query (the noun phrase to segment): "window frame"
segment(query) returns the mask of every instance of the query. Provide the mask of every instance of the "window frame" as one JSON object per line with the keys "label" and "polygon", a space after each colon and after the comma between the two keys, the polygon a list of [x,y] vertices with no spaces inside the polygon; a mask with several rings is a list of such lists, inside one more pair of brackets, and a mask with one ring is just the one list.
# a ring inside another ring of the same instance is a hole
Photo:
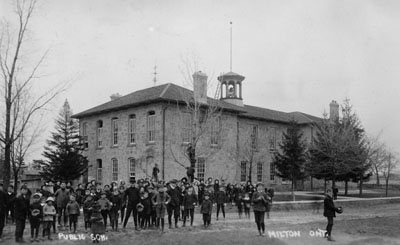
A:
{"label": "window frame", "polygon": [[181,114],[182,122],[182,128],[181,139],[183,144],[186,144],[191,143],[192,135],[192,114],[189,112],[184,112]]}
{"label": "window frame", "polygon": [[270,132],[268,141],[269,149],[272,150],[276,150],[276,143],[277,143],[276,139],[277,133],[277,129],[275,127],[271,127],[270,130]]}
{"label": "window frame", "polygon": [[270,180],[275,180],[276,170],[275,165],[272,161],[270,164]]}
{"label": "window frame", "polygon": [[96,159],[97,166],[96,173],[96,178],[97,182],[102,183],[103,178],[102,169],[102,159]]}
{"label": "window frame", "polygon": [[111,168],[112,176],[112,181],[118,181],[118,171],[119,173],[118,159],[114,158],[112,158],[111,161],[112,162],[111,166],[112,170]]}
{"label": "window frame", "polygon": [[263,182],[263,164],[262,162],[258,162],[257,165],[257,182]]}
{"label": "window frame", "polygon": [[[129,131],[128,138],[129,136],[128,141],[130,145],[135,145],[136,143],[136,122],[136,116],[135,114],[131,114],[129,117],[128,126],[129,127],[128,129]],[[133,138],[133,142],[132,140]]]}
{"label": "window frame", "polygon": [[258,125],[254,124],[251,124],[251,132],[250,134],[251,146],[250,146],[252,150],[257,151],[258,147]]}
{"label": "window frame", "polygon": [[240,181],[242,182],[246,182],[247,178],[247,161],[241,161],[240,170]]}
{"label": "window frame", "polygon": [[[132,157],[130,158],[128,158],[128,178],[133,177],[137,176],[136,175],[136,159]],[[133,168],[133,172],[132,170]]]}
{"label": "window frame", "polygon": [[118,118],[112,118],[112,122],[111,120],[112,126],[111,124],[112,132],[112,138],[111,136],[112,141],[112,143],[111,141],[113,147],[114,147],[118,146],[119,140],[118,134],[119,128],[119,123]]}
{"label": "window frame", "polygon": [[97,148],[102,148],[103,146],[103,142],[102,138],[103,134],[103,120],[98,120],[96,124],[96,136]]}
{"label": "window frame", "polygon": [[217,117],[212,117],[211,126],[211,130],[210,145],[213,146],[218,146],[220,143],[220,135],[221,123],[220,116],[215,116]]}
{"label": "window frame", "polygon": [[156,132],[155,128],[155,124],[156,116],[155,111],[149,111],[147,114],[146,125],[147,139],[147,143],[155,143],[156,138],[155,137],[155,132]]}
{"label": "window frame", "polygon": [[199,181],[203,180],[203,181],[205,180],[206,168],[206,159],[201,157],[198,157],[197,162],[197,178]]}

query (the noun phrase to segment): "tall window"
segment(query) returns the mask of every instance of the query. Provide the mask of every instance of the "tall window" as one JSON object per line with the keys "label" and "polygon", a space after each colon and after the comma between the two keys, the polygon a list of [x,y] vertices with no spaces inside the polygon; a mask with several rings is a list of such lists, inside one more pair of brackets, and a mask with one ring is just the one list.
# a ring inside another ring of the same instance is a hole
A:
{"label": "tall window", "polygon": [[147,138],[148,142],[154,142],[155,140],[155,113],[154,111],[150,111],[149,113],[148,111],[147,122]]}
{"label": "tall window", "polygon": [[112,121],[112,144],[113,146],[117,146],[118,144],[118,118],[113,118]]}
{"label": "tall window", "polygon": [[262,182],[263,180],[263,164],[260,162],[258,162],[257,165],[257,182]]}
{"label": "tall window", "polygon": [[98,159],[96,160],[97,164],[97,174],[96,178],[97,182],[100,182],[101,184],[102,180],[102,160],[100,159]]}
{"label": "tall window", "polygon": [[88,123],[86,122],[82,124],[82,136],[83,144],[84,148],[88,148],[88,136],[87,131]]}
{"label": "tall window", "polygon": [[203,158],[198,158],[197,163],[197,177],[199,181],[202,180],[204,180],[205,176],[205,159]]}
{"label": "tall window", "polygon": [[270,180],[274,180],[275,174],[275,164],[274,163],[270,163]]}
{"label": "tall window", "polygon": [[276,128],[272,128],[270,129],[269,140],[269,147],[271,150],[275,150],[276,148]]}
{"label": "tall window", "polygon": [[129,158],[128,161],[129,176],[127,177],[135,177],[135,165],[136,163],[134,158]]}
{"label": "tall window", "polygon": [[251,148],[252,150],[256,150],[257,148],[258,130],[258,125],[251,125],[251,133],[250,137],[251,141]]}
{"label": "tall window", "polygon": [[247,171],[246,166],[246,161],[242,161],[241,164],[241,171],[240,180],[241,182],[245,182],[246,180],[246,175],[247,173],[246,169]]}
{"label": "tall window", "polygon": [[191,138],[192,126],[191,128],[192,121],[191,114],[189,113],[182,113],[182,143],[187,143],[191,142]]}
{"label": "tall window", "polygon": [[101,120],[97,121],[97,147],[103,147],[102,135],[103,133],[103,122],[104,121]]}
{"label": "tall window", "polygon": [[130,115],[129,120],[129,143],[131,144],[135,144],[136,142],[136,116],[134,115]]}
{"label": "tall window", "polygon": [[112,181],[118,181],[118,160],[116,159],[112,159]]}
{"label": "tall window", "polygon": [[217,145],[219,144],[220,126],[220,117],[213,117],[211,123],[211,145]]}

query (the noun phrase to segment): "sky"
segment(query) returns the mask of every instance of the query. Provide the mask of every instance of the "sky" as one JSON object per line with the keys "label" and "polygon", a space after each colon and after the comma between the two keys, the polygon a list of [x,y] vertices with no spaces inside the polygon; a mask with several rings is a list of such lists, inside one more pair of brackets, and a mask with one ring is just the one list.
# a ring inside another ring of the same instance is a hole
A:
{"label": "sky", "polygon": [[[396,114],[400,100],[400,1],[344,0],[278,0],[274,1],[264,0],[243,1],[227,0],[204,0],[200,1],[184,0],[40,0],[29,26],[29,30],[23,51],[23,60],[28,68],[48,49],[48,55],[38,71],[41,76],[35,82],[36,91],[44,91],[62,81],[70,81],[69,89],[53,101],[42,122],[47,127],[30,158],[40,158],[46,138],[53,129],[55,117],[67,98],[75,114],[108,101],[113,93],[125,94],[153,86],[154,66],[157,66],[157,85],[168,83],[184,85],[182,70],[189,61],[197,62],[199,70],[207,73],[215,85],[219,74],[230,71],[230,30],[232,21],[232,71],[247,77],[243,82],[243,98],[245,104],[287,112],[298,111],[317,116],[329,111],[329,104],[333,99],[341,103],[348,97],[368,134],[377,137],[395,151],[400,151],[400,114]],[[10,22],[11,30],[16,28],[16,16],[13,12],[14,1],[0,1],[0,17]]]}

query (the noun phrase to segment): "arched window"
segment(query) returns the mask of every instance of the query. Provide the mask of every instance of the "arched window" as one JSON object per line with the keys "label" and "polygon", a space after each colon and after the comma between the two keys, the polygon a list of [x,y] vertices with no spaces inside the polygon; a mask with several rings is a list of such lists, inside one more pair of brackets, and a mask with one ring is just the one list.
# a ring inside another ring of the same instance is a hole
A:
{"label": "arched window", "polygon": [[135,144],[136,142],[136,115],[133,114],[129,116],[129,141],[128,139],[129,144]]}
{"label": "arched window", "polygon": [[97,141],[97,147],[101,148],[102,146],[103,148],[102,134],[103,136],[103,122],[102,120],[98,120],[96,124],[97,128],[97,137],[96,135]]}
{"label": "arched window", "polygon": [[181,114],[182,118],[182,143],[187,143],[191,142],[192,124],[192,118],[190,113],[186,113],[186,112]]}
{"label": "arched window", "polygon": [[241,171],[240,180],[241,182],[245,182],[246,180],[247,171],[245,170],[247,170],[246,165],[248,164],[246,164],[247,162],[246,161],[242,161],[241,164]]}
{"label": "arched window", "polygon": [[156,141],[155,140],[155,112],[153,111],[149,111],[147,117],[147,137],[148,143]]}
{"label": "arched window", "polygon": [[112,160],[112,181],[118,181],[118,160],[114,158]]}

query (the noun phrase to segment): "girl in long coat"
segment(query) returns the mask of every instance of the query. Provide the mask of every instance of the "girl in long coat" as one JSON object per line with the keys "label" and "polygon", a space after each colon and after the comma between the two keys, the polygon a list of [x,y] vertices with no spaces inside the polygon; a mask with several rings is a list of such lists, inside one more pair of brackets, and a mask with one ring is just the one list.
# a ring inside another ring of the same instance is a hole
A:
{"label": "girl in long coat", "polygon": [[258,183],[260,184],[257,184],[257,191],[253,193],[251,201],[254,205],[253,207],[255,219],[259,233],[260,237],[261,235],[262,237],[265,232],[264,215],[266,211],[266,207],[268,202],[269,196],[265,193],[264,189],[265,190],[264,186],[262,183]]}
{"label": "girl in long coat", "polygon": [[158,193],[153,196],[152,201],[153,205],[156,207],[157,227],[159,227],[161,222],[161,230],[163,233],[164,229],[164,221],[165,213],[167,206],[167,204],[171,201],[171,197],[166,193],[166,187],[162,185],[160,185],[158,189]]}
{"label": "girl in long coat", "polygon": [[93,205],[92,210],[90,221],[91,221],[91,231],[93,239],[93,242],[95,242],[99,243],[99,240],[97,239],[101,234],[105,234],[105,229],[103,221],[103,217],[101,213],[101,206],[96,201]]}
{"label": "girl in long coat", "polygon": [[326,233],[325,235],[329,241],[334,241],[331,236],[331,233],[333,225],[333,218],[337,216],[336,215],[335,213],[339,211],[339,209],[335,207],[332,196],[332,190],[327,188],[324,201],[324,211],[323,215],[328,218],[327,219],[328,223],[326,229]]}

